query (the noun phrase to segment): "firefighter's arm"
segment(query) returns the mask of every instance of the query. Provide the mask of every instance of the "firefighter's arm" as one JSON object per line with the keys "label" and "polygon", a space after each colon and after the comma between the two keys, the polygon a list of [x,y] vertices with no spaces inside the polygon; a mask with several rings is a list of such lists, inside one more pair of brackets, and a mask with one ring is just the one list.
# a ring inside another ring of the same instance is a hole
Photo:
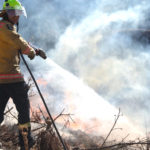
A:
{"label": "firefighter's arm", "polygon": [[27,56],[31,59],[33,59],[36,54],[33,48],[19,35],[15,30],[11,24],[6,24],[4,27],[3,34],[4,38],[3,39],[7,41],[5,42],[7,42],[15,47],[15,49],[20,50],[21,50],[22,54],[24,54],[29,55]]}
{"label": "firefighter's arm", "polygon": [[44,59],[48,58],[47,57],[45,52],[43,52],[45,51],[41,49],[36,47],[36,46],[31,43],[28,44],[35,50],[37,56],[39,56]]}

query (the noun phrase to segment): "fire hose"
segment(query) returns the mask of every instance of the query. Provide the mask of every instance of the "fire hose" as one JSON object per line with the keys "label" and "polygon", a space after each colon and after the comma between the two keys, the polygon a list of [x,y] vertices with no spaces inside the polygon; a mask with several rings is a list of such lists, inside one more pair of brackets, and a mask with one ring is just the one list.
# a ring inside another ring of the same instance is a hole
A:
{"label": "fire hose", "polygon": [[[20,50],[20,54],[23,61],[26,67],[29,72],[29,73],[31,76],[34,82],[38,92],[42,100],[47,112],[52,123],[52,125],[53,125],[55,130],[62,145],[64,150],[68,150],[67,149],[61,136],[57,128],[55,123],[49,110],[46,103],[44,98],[36,81],[34,76],[31,71],[23,55]],[[33,47],[35,50],[39,50],[41,49],[36,49]],[[46,59],[46,57],[43,57],[41,58]]]}

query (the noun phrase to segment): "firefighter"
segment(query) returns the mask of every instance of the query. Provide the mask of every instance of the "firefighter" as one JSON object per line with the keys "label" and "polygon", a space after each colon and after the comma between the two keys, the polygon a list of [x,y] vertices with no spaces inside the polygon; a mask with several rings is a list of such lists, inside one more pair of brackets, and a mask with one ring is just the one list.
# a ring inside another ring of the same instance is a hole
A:
{"label": "firefighter", "polygon": [[16,30],[16,26],[18,23],[20,15],[25,15],[26,17],[26,13],[24,8],[18,0],[5,0],[2,11],[0,13],[0,17],[2,18],[0,21],[0,125],[3,121],[4,117],[4,111],[9,98],[12,98],[18,112],[18,122],[19,140],[20,150],[26,150],[23,137],[23,132],[27,132],[28,147],[31,148],[34,144],[35,143],[31,135],[30,114],[30,109],[28,95],[28,86],[25,82],[23,76],[20,71],[20,59],[19,54],[20,56],[19,50],[23,54],[27,55],[31,60],[35,57],[36,54],[34,49],[18,34]]}

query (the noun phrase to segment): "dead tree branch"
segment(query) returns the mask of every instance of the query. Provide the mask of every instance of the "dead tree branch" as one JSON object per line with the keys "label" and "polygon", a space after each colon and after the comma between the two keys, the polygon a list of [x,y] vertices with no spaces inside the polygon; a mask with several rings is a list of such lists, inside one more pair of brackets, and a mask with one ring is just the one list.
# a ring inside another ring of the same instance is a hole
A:
{"label": "dead tree branch", "polygon": [[125,143],[120,143],[108,146],[96,148],[82,149],[77,149],[80,150],[106,150],[104,149],[118,150],[119,148],[128,147],[126,146],[140,145],[150,145],[150,142],[129,142]]}
{"label": "dead tree branch", "polygon": [[110,135],[112,131],[113,131],[116,124],[120,116],[120,109],[119,107],[119,111],[114,123],[111,129],[108,134],[104,140],[104,141],[101,146],[101,148],[102,148]]}
{"label": "dead tree branch", "polygon": [[15,120],[19,120],[18,119],[14,114],[13,115],[11,111],[13,108],[14,107],[10,108],[7,106],[8,110],[5,114],[5,116],[8,112]]}
{"label": "dead tree branch", "polygon": [[8,106],[8,110],[3,114],[5,115],[10,112],[13,108],[14,107],[9,108]]}

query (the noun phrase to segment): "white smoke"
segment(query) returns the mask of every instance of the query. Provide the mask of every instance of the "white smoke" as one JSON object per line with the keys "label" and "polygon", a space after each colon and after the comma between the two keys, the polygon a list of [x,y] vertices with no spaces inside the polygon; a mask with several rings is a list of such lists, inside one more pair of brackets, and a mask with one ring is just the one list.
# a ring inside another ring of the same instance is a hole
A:
{"label": "white smoke", "polygon": [[[95,90],[100,95],[114,105],[121,108],[123,112],[131,117],[131,119],[135,121],[135,124],[140,123],[144,124],[144,118],[149,121],[147,116],[149,112],[149,100],[150,96],[149,91],[150,75],[150,62],[149,45],[144,46],[140,43],[132,39],[132,33],[127,34],[125,33],[139,28],[148,28],[148,12],[150,5],[148,0],[142,0],[125,1],[115,0],[111,1],[101,0],[71,0],[73,1],[67,0],[43,0],[42,3],[38,0],[22,0],[23,5],[26,7],[28,15],[27,21],[21,17],[20,26],[20,33],[29,41],[47,50],[47,54],[57,63],[69,71],[73,73]],[[32,69],[35,73],[37,77],[41,76],[45,78],[45,75],[43,76],[47,71],[52,69],[49,65],[45,65],[40,59],[35,59],[32,64]],[[57,86],[57,89],[49,87],[53,92],[61,91],[61,80],[58,80],[60,87]],[[63,94],[59,94],[57,99],[64,99]]]}
{"label": "white smoke", "polygon": [[[65,31],[61,36],[58,41],[55,48],[55,52],[53,55],[53,59],[62,66],[68,70],[72,72],[97,91],[97,92],[108,100],[117,107],[121,107],[123,111],[127,114],[131,115],[136,123],[143,122],[142,117],[148,119],[149,108],[148,101],[150,96],[149,92],[149,74],[150,62],[149,45],[144,46],[140,43],[136,42],[130,35],[133,30],[142,27],[141,20],[146,20],[146,15],[145,13],[149,7],[149,5],[147,1],[138,2],[134,1],[133,4],[124,2],[120,3],[120,2],[116,0],[115,2],[107,2],[101,1],[97,2],[96,10],[91,11],[88,16],[87,16],[78,23],[72,23]],[[130,30],[131,32],[129,35],[125,33],[129,32]],[[135,118],[139,118],[140,116],[140,120]],[[117,8],[114,6],[118,6]]]}
{"label": "white smoke", "polygon": [[[47,59],[44,65],[48,65],[51,69],[47,71],[43,78],[39,83],[41,87],[43,93],[46,99],[46,103],[48,104],[50,110],[53,114],[58,115],[65,107],[65,112],[73,115],[72,117],[75,123],[74,124],[71,120],[69,128],[76,130],[80,130],[86,133],[89,133],[93,135],[100,135],[104,137],[107,135],[114,122],[114,115],[117,115],[119,110],[118,110],[104,99],[96,93],[93,89],[89,87],[75,76],[62,68],[49,59]],[[117,123],[116,128],[121,128],[121,130],[117,130],[112,133],[110,139],[114,139],[118,140],[124,137],[129,133],[130,134],[129,139],[135,139],[135,137],[141,138],[140,137],[144,136],[142,127],[137,126],[133,125],[129,119],[125,116],[121,115]],[[40,101],[38,99],[33,97],[34,105]],[[45,79],[45,83],[43,82]]]}

